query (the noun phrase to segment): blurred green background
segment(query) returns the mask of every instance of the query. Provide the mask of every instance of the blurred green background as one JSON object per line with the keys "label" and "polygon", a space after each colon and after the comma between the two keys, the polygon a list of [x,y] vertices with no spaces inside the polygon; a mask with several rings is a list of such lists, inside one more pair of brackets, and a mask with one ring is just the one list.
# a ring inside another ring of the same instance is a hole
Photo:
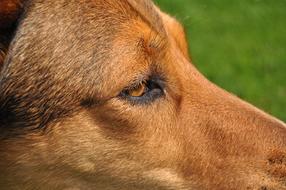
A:
{"label": "blurred green background", "polygon": [[154,1],[165,11],[176,17],[185,27],[189,42],[191,55],[194,63],[198,69],[208,77],[213,82],[273,115],[286,122],[286,0],[240,0],[238,1],[230,0],[156,0]]}

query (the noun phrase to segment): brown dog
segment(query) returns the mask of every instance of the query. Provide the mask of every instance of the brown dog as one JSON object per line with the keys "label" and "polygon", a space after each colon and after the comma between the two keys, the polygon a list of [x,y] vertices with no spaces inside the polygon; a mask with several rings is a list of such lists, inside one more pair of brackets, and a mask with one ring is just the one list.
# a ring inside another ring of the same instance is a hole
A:
{"label": "brown dog", "polygon": [[0,15],[2,53],[0,84],[0,189],[46,189],[155,190],[229,190],[233,189],[250,190],[286,190],[286,127],[283,123],[219,88],[205,79],[190,63],[184,32],[180,24],[154,6],[151,0],[3,0],[0,3]]}

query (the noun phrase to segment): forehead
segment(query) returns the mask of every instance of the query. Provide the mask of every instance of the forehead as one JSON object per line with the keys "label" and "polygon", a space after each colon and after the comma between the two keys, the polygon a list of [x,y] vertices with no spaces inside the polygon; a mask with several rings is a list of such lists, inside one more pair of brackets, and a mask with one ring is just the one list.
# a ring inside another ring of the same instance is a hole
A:
{"label": "forehead", "polygon": [[137,1],[127,0],[128,4],[131,17],[128,18],[119,24],[115,35],[111,43],[109,54],[111,55],[107,61],[109,63],[102,63],[100,64],[103,68],[101,73],[99,74],[101,79],[98,81],[105,81],[105,85],[102,86],[100,94],[104,96],[105,91],[109,96],[113,96],[133,81],[142,78],[151,74],[152,61],[164,54],[162,50],[166,47],[165,30],[160,16],[155,7],[151,1]]}
{"label": "forehead", "polygon": [[[132,82],[142,79],[151,74],[155,60],[163,54],[162,48],[166,47],[164,36],[164,29],[161,18],[151,1],[139,1],[135,3],[130,0],[75,0],[68,3],[64,0],[31,0],[26,8],[26,12],[18,28],[3,70],[2,75],[6,80],[1,81],[0,101],[8,102],[5,109],[9,110],[8,100],[20,97],[18,101],[34,110],[39,110],[39,118],[43,118],[52,113],[58,117],[71,112],[65,108],[75,109],[82,101],[93,99],[91,101],[111,98],[117,95],[126,87],[130,86]],[[48,105],[56,105],[50,110],[45,110],[42,114],[41,109],[43,104]],[[11,112],[30,113],[23,107],[11,110]],[[36,100],[30,105],[31,100]],[[22,80],[13,80],[18,78]]]}
{"label": "forehead", "polygon": [[[24,18],[15,38],[15,43],[13,48],[15,52],[10,61],[14,63],[8,68],[18,75],[22,75],[35,84],[35,88],[39,80],[43,78],[41,70],[48,70],[44,78],[51,78],[49,82],[54,81],[58,84],[63,84],[75,93],[87,94],[85,92],[92,95],[97,94],[104,96],[104,90],[111,94],[112,89],[105,90],[104,87],[108,87],[113,86],[119,88],[124,87],[123,81],[133,80],[133,71],[147,72],[148,65],[146,59],[145,53],[150,53],[151,47],[159,48],[161,44],[163,35],[164,35],[161,18],[152,2],[148,0],[140,0],[136,1],[128,0],[75,0],[67,4],[65,0],[32,0],[28,7]],[[120,76],[126,76],[127,73],[130,78],[121,79]],[[30,74],[21,73],[28,69]],[[110,82],[117,82],[111,86]]]}
{"label": "forehead", "polygon": [[[92,50],[101,56],[94,56],[95,58],[91,64],[97,67],[92,71],[96,72],[96,80],[92,88],[99,87],[99,93],[93,93],[103,97],[108,96],[114,96],[121,89],[136,79],[150,74],[150,63],[152,58],[158,57],[165,44],[164,38],[165,34],[163,23],[161,18],[153,3],[148,0],[141,0],[137,1],[129,0],[124,1],[98,1],[94,2],[95,9],[99,9],[103,13],[98,12],[94,14],[96,18],[91,16],[84,19],[91,19],[87,24],[87,28],[93,28],[96,24],[95,32],[90,35],[97,35],[95,40],[96,45],[94,50]],[[86,13],[92,14],[94,10],[89,9]],[[81,30],[86,33],[90,33],[90,30]]]}
{"label": "forehead", "polygon": [[[163,23],[157,8],[155,4],[150,0],[123,0],[119,1],[115,0],[89,0],[83,1],[79,0],[73,5],[78,7],[77,8],[82,10],[81,13],[87,18],[91,18],[97,20],[98,22],[105,21],[108,25],[111,21],[113,25],[114,24],[119,24],[127,20],[141,17],[140,18],[144,22],[148,24],[152,29],[159,33],[164,33],[164,28]],[[95,15],[97,16],[92,18],[91,15]],[[74,13],[76,12],[71,12]]]}

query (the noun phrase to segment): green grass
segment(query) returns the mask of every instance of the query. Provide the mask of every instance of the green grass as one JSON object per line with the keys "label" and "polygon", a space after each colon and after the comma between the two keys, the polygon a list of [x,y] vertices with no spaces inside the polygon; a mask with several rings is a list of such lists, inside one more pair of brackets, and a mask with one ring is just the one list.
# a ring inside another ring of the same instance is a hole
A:
{"label": "green grass", "polygon": [[286,0],[241,0],[237,1],[221,0],[156,0],[157,4],[165,11],[176,17],[180,21],[184,24],[188,37],[192,58],[194,63],[205,76],[215,83],[233,93],[271,114],[285,121],[286,121]]}

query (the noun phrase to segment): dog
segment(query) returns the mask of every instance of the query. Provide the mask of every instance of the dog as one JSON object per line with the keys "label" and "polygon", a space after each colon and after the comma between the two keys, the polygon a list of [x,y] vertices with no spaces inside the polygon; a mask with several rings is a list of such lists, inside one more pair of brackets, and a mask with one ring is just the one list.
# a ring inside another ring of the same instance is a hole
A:
{"label": "dog", "polygon": [[229,190],[281,190],[286,189],[286,125],[280,121],[209,82],[191,63],[183,27],[175,19],[163,12],[150,0],[2,0],[0,4],[1,51],[0,100],[0,189],[7,190],[21,189],[112,190]]}

